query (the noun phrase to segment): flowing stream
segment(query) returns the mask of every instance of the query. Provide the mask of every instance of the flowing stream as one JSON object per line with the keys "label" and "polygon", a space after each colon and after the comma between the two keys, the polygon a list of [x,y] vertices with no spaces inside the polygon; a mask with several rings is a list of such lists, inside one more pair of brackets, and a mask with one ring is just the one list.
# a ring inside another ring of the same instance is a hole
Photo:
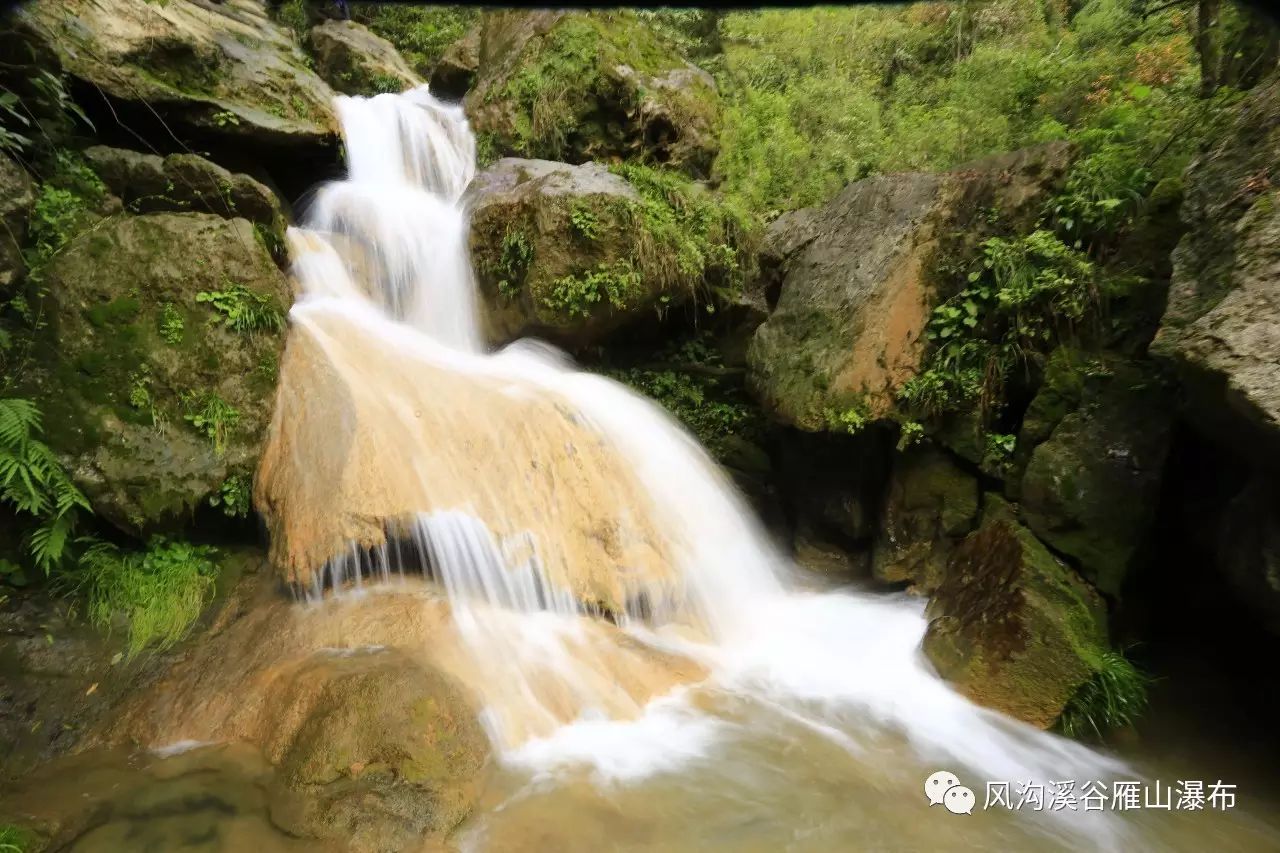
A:
{"label": "flowing stream", "polygon": [[[725,476],[690,435],[654,404],[607,379],[577,370],[558,350],[530,340],[487,351],[469,259],[464,192],[475,171],[475,144],[460,107],[435,101],[425,90],[337,100],[347,145],[348,178],[319,188],[304,226],[290,230],[300,294],[291,314],[293,365],[282,365],[285,410],[261,477],[267,502],[284,518],[284,552],[317,608],[340,606],[333,597],[374,594],[415,561],[445,588],[463,659],[454,670],[483,701],[482,720],[498,759],[479,807],[454,838],[465,850],[1215,849],[1265,849],[1277,830],[1241,807],[1229,812],[1049,808],[983,808],[989,782],[1006,782],[1016,803],[1019,782],[1149,780],[1152,764],[1141,767],[975,706],[936,677],[919,649],[926,625],[918,598],[812,587],[770,540]],[[925,779],[939,769],[954,773],[978,801],[970,815],[927,802]],[[340,412],[322,407],[328,375],[348,388]],[[338,558],[318,559],[334,536],[358,543]],[[323,428],[307,426],[318,419],[345,437],[330,454]],[[333,519],[381,518],[381,523],[353,531]]]}
{"label": "flowing stream", "polygon": [[[977,810],[969,817],[926,806],[923,780],[936,769],[952,770],[984,800],[986,782],[1141,779],[1138,771],[1111,757],[975,706],[937,679],[919,650],[925,624],[920,601],[851,591],[806,590],[722,473],[690,435],[655,405],[608,379],[578,371],[554,348],[523,340],[492,353],[485,349],[468,255],[464,192],[473,174],[475,145],[460,107],[438,102],[423,90],[337,101],[348,148],[349,177],[320,189],[304,229],[292,232],[302,293],[292,319],[322,342],[333,361],[361,370],[341,341],[346,336],[393,346],[399,365],[451,374],[510,398],[546,398],[603,439],[604,450],[638,485],[639,495],[614,507],[629,519],[643,516],[659,532],[664,571],[638,571],[623,579],[616,621],[630,642],[695,661],[702,669],[696,679],[660,678],[637,690],[615,639],[589,637],[590,608],[575,593],[573,557],[558,562],[543,553],[576,505],[553,494],[528,530],[498,534],[470,508],[530,501],[516,478],[492,459],[442,505],[431,482],[421,483],[423,505],[402,534],[445,584],[459,631],[483,678],[471,680],[488,704],[483,716],[503,768],[488,805],[462,836],[474,848],[536,845],[529,821],[543,828],[549,850],[600,839],[676,848],[760,849],[907,846],[974,846],[1041,842],[1123,848],[1177,820],[1136,820],[1115,812]],[[456,454],[470,431],[539,431],[539,423],[514,423],[472,401],[423,388],[430,406],[467,405],[449,414],[454,433],[395,448],[405,469],[430,456]],[[395,563],[383,547],[329,563],[313,583],[366,582]],[[608,803],[625,815],[625,831],[591,819]],[[628,573],[626,558],[584,571]],[[529,465],[513,440],[514,471]],[[378,417],[421,418],[421,411],[387,412]],[[563,820],[582,834],[563,835]]]}

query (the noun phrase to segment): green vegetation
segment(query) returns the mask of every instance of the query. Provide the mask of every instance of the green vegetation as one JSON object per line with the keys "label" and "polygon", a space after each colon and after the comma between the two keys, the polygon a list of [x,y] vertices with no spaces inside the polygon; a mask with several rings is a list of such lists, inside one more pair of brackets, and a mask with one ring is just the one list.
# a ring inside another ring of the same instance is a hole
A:
{"label": "green vegetation", "polygon": [[702,336],[668,345],[658,352],[653,362],[640,366],[605,368],[605,374],[654,400],[691,431],[711,454],[722,461],[730,460],[738,453],[743,442],[755,444],[762,440],[766,430],[765,417],[742,386],[741,378],[725,368],[718,350],[708,338]]}
{"label": "green vegetation", "polygon": [[1067,704],[1058,723],[1059,731],[1070,737],[1094,736],[1101,737],[1113,730],[1129,726],[1140,717],[1147,705],[1147,691],[1152,679],[1139,670],[1119,651],[1109,651],[1102,654],[1099,668],[1093,677],[1081,687]]}
{"label": "green vegetation", "polygon": [[182,403],[184,410],[184,420],[189,423],[212,443],[216,452],[220,454],[224,451],[229,432],[238,424],[240,416],[239,411],[226,402],[215,392],[198,393],[194,392],[185,392],[182,396]]}
{"label": "green vegetation", "polygon": [[592,242],[600,237],[600,225],[599,220],[595,213],[587,206],[580,201],[574,204],[570,211],[570,224],[573,232],[583,239]]}
{"label": "green vegetation", "polygon": [[229,517],[238,518],[243,518],[248,516],[251,504],[251,485],[248,479],[242,475],[231,475],[221,485],[218,493],[210,496],[209,501],[211,506],[222,508],[223,513]]}
{"label": "green vegetation", "polygon": [[946,169],[986,155],[1049,139],[1069,138],[1097,161],[1080,166],[1069,191],[1083,205],[1069,218],[1116,218],[1131,210],[1129,188],[1141,191],[1164,175],[1176,174],[1195,145],[1193,129],[1203,122],[1206,106],[1198,98],[1193,15],[1180,6],[1144,15],[1146,4],[1115,0],[1089,0],[1068,20],[1055,5],[1029,0],[740,12],[725,16],[718,31],[724,45],[721,90],[728,103],[717,171],[727,190],[761,212],[792,209],[826,200],[851,180],[892,171]]}
{"label": "green vegetation", "polygon": [[831,408],[824,411],[824,418],[828,429],[835,432],[843,432],[849,434],[858,434],[874,419],[864,405],[854,405],[843,409]]}
{"label": "green vegetation", "polygon": [[464,36],[469,28],[477,22],[480,9],[471,7],[402,5],[358,2],[352,4],[352,18],[394,44],[405,59],[424,78],[450,45]]}
{"label": "green vegetation", "polygon": [[223,315],[223,323],[238,332],[249,334],[260,332],[278,332],[284,327],[284,315],[273,295],[256,293],[240,283],[226,282],[223,290],[198,292],[196,296],[197,302],[210,304],[213,309]]}
{"label": "green vegetation", "polygon": [[8,824],[0,824],[0,853],[26,853],[32,840],[30,834],[19,827]]}
{"label": "green vegetation", "polygon": [[167,344],[174,345],[181,343],[184,334],[185,326],[182,316],[172,305],[165,305],[162,311],[159,330],[161,337]]}
{"label": "green vegetation", "polygon": [[36,524],[27,539],[27,551],[35,565],[47,574],[64,560],[81,511],[88,511],[90,507],[84,495],[76,488],[50,448],[37,438],[42,429],[40,412],[31,401],[20,399],[0,399],[0,502],[21,515],[30,517]]}
{"label": "green vegetation", "polygon": [[757,232],[753,219],[736,203],[711,194],[677,173],[632,163],[611,166],[611,171],[626,179],[639,193],[642,201],[630,211],[642,240],[637,256],[638,265],[646,278],[656,280],[666,289],[692,291],[713,312],[717,303],[733,301],[739,293],[742,285],[751,275],[755,261]]}
{"label": "green vegetation", "polygon": [[105,186],[94,172],[76,155],[60,150],[53,156],[48,177],[41,185],[30,219],[28,245],[24,253],[29,279],[38,282],[42,270],[69,242],[86,228],[92,218],[92,211],[107,195]]}
{"label": "green vegetation", "polygon": [[625,309],[643,291],[639,274],[628,261],[621,261],[611,264],[602,264],[594,270],[563,277],[553,282],[548,292],[541,297],[542,304],[551,310],[573,317],[589,317],[600,304],[607,304],[619,309]]}
{"label": "green vegetation", "polygon": [[215,548],[154,537],[145,551],[127,552],[111,544],[100,542],[90,545],[81,557],[78,571],[68,579],[74,592],[84,600],[89,620],[98,627],[110,631],[120,617],[128,624],[127,658],[132,658],[148,647],[164,650],[185,637],[212,595],[217,571]]}
{"label": "green vegetation", "polygon": [[496,270],[498,277],[498,289],[501,294],[509,298],[515,298],[522,289],[533,255],[533,248],[528,238],[522,231],[513,228],[508,230],[504,235],[501,247],[501,252]]}
{"label": "green vegetation", "polygon": [[912,413],[931,416],[959,410],[977,402],[986,412],[998,408],[1002,401],[1002,391],[1012,371],[1034,359],[1038,361],[1062,340],[1071,339],[1082,325],[1096,317],[1105,295],[1094,264],[1081,252],[1066,245],[1051,231],[1039,230],[1017,238],[992,237],[982,244],[983,255],[975,270],[969,271],[965,288],[935,308],[926,333],[933,346],[923,371],[904,385],[900,397]]}

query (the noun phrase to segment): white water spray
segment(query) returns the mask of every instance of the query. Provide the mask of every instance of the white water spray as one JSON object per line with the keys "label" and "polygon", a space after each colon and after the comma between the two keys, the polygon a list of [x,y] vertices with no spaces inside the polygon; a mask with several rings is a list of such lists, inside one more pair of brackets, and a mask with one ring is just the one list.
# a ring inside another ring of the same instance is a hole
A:
{"label": "white water spray", "polygon": [[[672,583],[637,582],[617,620],[624,633],[597,634],[588,606],[548,573],[538,529],[500,538],[464,504],[420,513],[370,558],[359,549],[328,564],[329,583],[363,582],[413,558],[426,563],[448,592],[457,626],[492,688],[484,720],[505,762],[544,777],[584,771],[616,784],[719,759],[731,744],[806,732],[898,786],[941,766],[957,772],[979,791],[983,780],[1116,779],[1124,766],[1074,743],[976,707],[937,679],[918,650],[925,628],[920,602],[898,597],[791,592],[784,580],[790,570],[730,483],[694,439],[656,405],[605,378],[577,371],[561,353],[543,344],[523,340],[494,353],[485,353],[468,253],[463,191],[473,175],[475,143],[460,108],[435,101],[423,88],[401,95],[338,99],[350,168],[349,179],[321,188],[305,228],[290,230],[302,293],[290,316],[339,365],[350,335],[394,349],[403,371],[442,370],[513,398],[544,397],[564,403],[620,457],[646,492],[654,526],[662,532]],[[658,699],[626,687],[616,668],[639,662],[638,652],[613,648],[614,637],[695,660],[706,674]],[[450,454],[450,443],[388,448],[407,472],[423,472],[424,454]],[[1091,833],[1095,844],[1116,841],[1109,817],[1071,813],[1071,829]],[[414,421],[414,405],[386,401],[386,417]],[[456,412],[459,442],[467,441],[467,412]],[[505,500],[522,501],[522,485],[511,481]],[[423,494],[432,494],[430,477],[423,473]]]}

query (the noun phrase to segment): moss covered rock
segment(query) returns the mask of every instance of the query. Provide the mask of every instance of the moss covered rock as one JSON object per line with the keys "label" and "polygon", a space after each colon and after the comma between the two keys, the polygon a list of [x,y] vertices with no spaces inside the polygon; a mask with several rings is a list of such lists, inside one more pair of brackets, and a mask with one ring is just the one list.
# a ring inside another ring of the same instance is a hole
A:
{"label": "moss covered rock", "polygon": [[56,56],[65,70],[119,104],[137,107],[141,116],[156,112],[172,127],[243,144],[287,145],[293,148],[332,143],[337,127],[330,107],[333,91],[310,68],[289,32],[269,19],[262,5],[255,3],[200,3],[178,0],[161,3],[144,0],[40,0],[25,6],[18,14],[20,22],[46,50]]}
{"label": "moss covered rock", "polygon": [[1201,429],[1231,447],[1249,447],[1251,456],[1280,470],[1280,260],[1280,193],[1269,176],[1280,153],[1280,80],[1274,79],[1250,92],[1241,105],[1235,121],[1187,170],[1182,218],[1188,229],[1174,254],[1174,266],[1167,307],[1151,352],[1172,362],[1182,375],[1188,394],[1188,415]]}
{"label": "moss covered rock", "polygon": [[429,82],[431,92],[438,97],[461,100],[474,84],[479,67],[480,56],[481,30],[480,26],[475,26],[461,39],[449,46],[432,69]]}
{"label": "moss covered rock", "polygon": [[311,795],[304,812],[286,820],[293,831],[320,837],[341,837],[359,849],[400,849],[411,839],[448,834],[468,814],[478,792],[477,779],[488,758],[488,741],[463,690],[451,677],[394,649],[348,657],[318,656],[291,677],[293,685],[306,696],[307,714],[283,749],[279,768],[289,784]]}
{"label": "moss covered rock", "polygon": [[987,215],[994,209],[1005,227],[1028,225],[1040,214],[1044,200],[1066,171],[1070,150],[1063,144],[1051,144],[984,160],[950,173],[881,175],[851,184],[825,207],[788,212],[774,222],[766,234],[761,262],[775,306],[768,320],[756,332],[749,351],[752,386],[779,419],[806,430],[841,429],[846,412],[871,419],[889,413],[903,384],[918,373],[925,353],[925,330],[934,306],[950,295],[946,270],[970,258],[991,230]]}
{"label": "moss covered rock", "polygon": [[30,391],[45,413],[46,442],[57,451],[98,514],[127,531],[137,533],[179,525],[198,507],[231,491],[243,496],[253,473],[262,436],[271,417],[277,360],[283,339],[284,313],[290,301],[289,286],[260,236],[247,220],[188,213],[104,218],[75,236],[43,268],[45,326],[36,341],[39,369]]}
{"label": "moss covered rock", "polygon": [[930,592],[942,582],[949,553],[955,542],[971,531],[977,519],[980,494],[976,477],[960,468],[947,453],[930,444],[922,444],[895,456],[873,554],[872,571],[877,580],[894,583],[908,582],[919,591]]}
{"label": "moss covered rock", "polygon": [[1044,386],[1031,405],[1018,441],[1021,452],[1030,454],[1017,492],[1028,526],[1052,548],[1076,560],[1084,573],[1101,591],[1116,597],[1154,520],[1173,424],[1173,398],[1163,381],[1148,366],[1116,357],[1091,357],[1069,350],[1058,350],[1051,359]]}
{"label": "moss covered rock", "polygon": [[23,168],[0,152],[0,292],[6,291],[21,279],[24,269],[22,249],[26,234],[29,214],[35,199],[34,184]]}
{"label": "moss covered rock", "polygon": [[487,13],[482,25],[476,82],[466,99],[467,111],[483,145],[498,154],[581,162],[629,157],[702,176],[708,174],[718,148],[719,105],[714,79],[683,59],[676,50],[629,11],[591,12],[506,11]]}
{"label": "moss covered rock", "polygon": [[349,95],[367,96],[387,92],[399,92],[423,83],[390,42],[371,32],[360,24],[347,20],[329,20],[311,29],[307,35],[318,73],[336,90]]}
{"label": "moss covered rock", "polygon": [[725,207],[709,193],[673,174],[636,167],[619,168],[617,174],[594,162],[578,166],[547,161],[504,158],[474,179],[464,199],[471,215],[471,246],[491,338],[499,343],[528,334],[543,336],[573,348],[594,342],[620,326],[650,317],[699,295],[707,298],[739,290],[750,254],[743,246],[751,237],[744,217]]}
{"label": "moss covered rock", "polygon": [[1106,611],[1098,594],[1053,556],[1014,516],[1012,508],[996,495],[986,495],[982,525],[960,543],[952,553],[945,578],[928,606],[929,626],[922,646],[941,676],[974,701],[1043,728],[1050,727],[1079,688],[1091,679],[1102,665],[1102,655],[1107,649]]}
{"label": "moss covered rock", "polygon": [[279,200],[269,188],[249,176],[231,172],[196,154],[175,154],[164,157],[105,146],[92,146],[83,152],[84,159],[114,195],[120,198],[130,211],[144,213],[171,211],[208,212],[227,218],[241,217],[266,228],[274,239],[283,240],[284,220]]}

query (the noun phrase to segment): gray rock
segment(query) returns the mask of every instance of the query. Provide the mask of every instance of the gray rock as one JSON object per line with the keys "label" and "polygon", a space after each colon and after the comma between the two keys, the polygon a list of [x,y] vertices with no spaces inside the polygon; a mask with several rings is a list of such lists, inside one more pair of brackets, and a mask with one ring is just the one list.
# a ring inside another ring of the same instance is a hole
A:
{"label": "gray rock", "polygon": [[1218,143],[1188,166],[1182,217],[1188,229],[1174,254],[1174,268],[1166,311],[1150,352],[1175,364],[1188,391],[1187,416],[1207,434],[1234,448],[1247,448],[1252,459],[1280,471],[1280,285],[1280,195],[1268,177],[1280,153],[1280,82],[1274,80],[1250,92],[1241,105],[1233,126],[1222,134]]}
{"label": "gray rock", "polygon": [[231,172],[197,155],[179,154],[164,157],[105,146],[92,146],[83,152],[85,158],[113,194],[119,197],[132,211],[144,213],[161,212],[207,212],[227,218],[241,217],[273,228],[278,227],[282,215],[279,200],[267,187],[249,176]]}
{"label": "gray rock", "polygon": [[201,3],[178,0],[163,4],[139,0],[37,0],[17,12],[20,24],[33,34],[43,48],[53,53],[68,73],[116,100],[152,110],[176,127],[196,130],[240,143],[301,147],[331,144],[337,131],[331,108],[333,90],[311,70],[289,32],[268,18],[262,5],[255,3]]}
{"label": "gray rock", "polygon": [[349,95],[373,95],[385,92],[398,92],[421,85],[423,81],[410,67],[391,43],[370,31],[362,25],[351,21],[329,20],[311,29],[308,38],[318,73],[335,89]]}

